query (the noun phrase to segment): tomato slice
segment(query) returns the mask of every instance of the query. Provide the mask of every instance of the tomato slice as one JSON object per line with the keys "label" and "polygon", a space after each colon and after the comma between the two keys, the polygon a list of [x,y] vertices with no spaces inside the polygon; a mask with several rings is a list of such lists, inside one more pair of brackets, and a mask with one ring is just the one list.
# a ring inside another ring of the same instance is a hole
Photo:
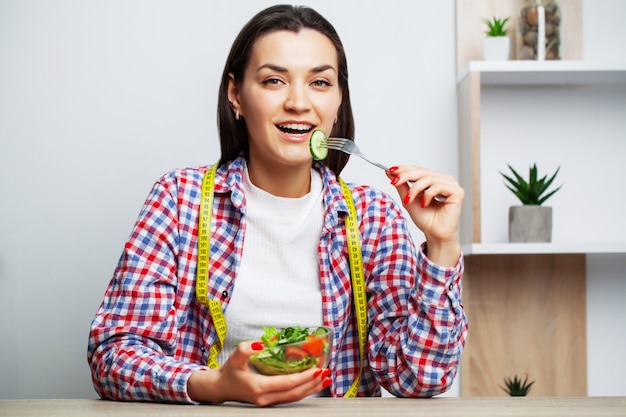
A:
{"label": "tomato slice", "polygon": [[324,341],[322,337],[313,336],[310,340],[305,342],[301,345],[302,349],[310,355],[315,357],[319,357],[322,355],[324,346]]}
{"label": "tomato slice", "polygon": [[288,362],[292,362],[290,361],[296,362],[301,360],[310,355],[303,349],[298,347],[292,346],[288,346],[285,350],[285,361]]}

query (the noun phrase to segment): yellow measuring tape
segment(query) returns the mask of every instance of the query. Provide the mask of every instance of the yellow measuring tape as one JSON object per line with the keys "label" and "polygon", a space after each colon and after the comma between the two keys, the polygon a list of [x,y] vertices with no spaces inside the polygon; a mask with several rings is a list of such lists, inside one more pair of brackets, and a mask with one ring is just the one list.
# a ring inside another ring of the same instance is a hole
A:
{"label": "yellow measuring tape", "polygon": [[225,340],[227,329],[226,321],[219,301],[208,298],[208,266],[210,254],[210,230],[212,219],[213,193],[216,171],[219,164],[215,164],[205,175],[203,179],[201,197],[199,217],[198,244],[198,261],[196,287],[196,295],[199,300],[209,308],[219,341],[210,347],[207,365],[212,369],[220,367],[217,359]]}
{"label": "yellow measuring tape", "polygon": [[363,367],[367,334],[367,314],[365,284],[360,243],[356,212],[351,192],[346,183],[340,178],[339,178],[346,200],[348,207],[349,215],[346,221],[346,231],[352,283],[354,303],[356,312],[359,343],[360,364],[358,372],[354,382],[344,396],[349,398],[356,397]]}
{"label": "yellow measuring tape", "polygon": [[[218,342],[211,346],[207,363],[210,368],[219,368],[217,358],[224,343],[227,331],[226,321],[219,300],[208,299],[208,269],[210,253],[210,230],[212,219],[213,193],[216,173],[219,164],[215,164],[208,170],[203,179],[200,205],[198,239],[198,261],[196,285],[196,295],[199,301],[209,308],[218,336]],[[346,220],[346,232],[354,301],[356,312],[359,343],[360,367],[354,382],[344,396],[345,398],[356,397],[362,372],[367,334],[367,314],[365,284],[356,211],[350,189],[343,180],[339,178],[348,207],[349,214]]]}

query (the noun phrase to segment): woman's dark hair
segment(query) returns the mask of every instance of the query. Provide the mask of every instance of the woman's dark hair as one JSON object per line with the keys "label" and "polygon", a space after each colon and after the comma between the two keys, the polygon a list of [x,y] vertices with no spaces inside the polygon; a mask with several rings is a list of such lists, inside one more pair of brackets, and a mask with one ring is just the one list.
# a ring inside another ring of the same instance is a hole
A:
{"label": "woman's dark hair", "polygon": [[[222,76],[218,97],[218,125],[222,155],[221,153],[220,165],[236,158],[243,152],[247,157],[249,149],[247,128],[244,119],[237,120],[229,102],[228,95],[229,74],[233,74],[236,83],[240,84],[243,80],[245,69],[249,62],[255,41],[262,36],[273,32],[285,30],[297,33],[303,28],[309,28],[317,31],[328,37],[336,49],[338,66],[338,84],[342,94],[342,101],[337,116],[337,121],[334,125],[330,136],[354,139],[354,121],[349,94],[347,62],[343,45],[333,26],[322,16],[311,8],[301,6],[277,5],[263,10],[253,17],[242,29],[231,47]],[[348,161],[348,156],[340,151],[329,150],[328,156],[323,162],[338,176]]]}

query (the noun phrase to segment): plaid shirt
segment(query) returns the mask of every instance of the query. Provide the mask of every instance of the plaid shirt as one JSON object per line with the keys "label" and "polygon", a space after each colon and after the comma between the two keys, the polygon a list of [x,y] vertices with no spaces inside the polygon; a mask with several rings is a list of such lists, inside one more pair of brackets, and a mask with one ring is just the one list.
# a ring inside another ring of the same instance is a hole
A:
{"label": "plaid shirt", "polygon": [[[94,385],[100,397],[109,399],[172,402],[190,402],[186,385],[191,373],[206,368],[209,347],[218,339],[210,313],[195,297],[198,219],[202,179],[207,167],[171,171],[156,182],[142,209],[92,324],[87,353]],[[425,254],[425,244],[416,250],[400,208],[390,196],[369,187],[350,185],[358,217],[366,283],[369,333],[359,396],[379,396],[381,386],[396,396],[432,396],[448,389],[456,373],[467,330],[467,323],[460,296],[463,265],[462,256],[455,268],[442,268],[430,263]],[[343,396],[354,380],[360,365],[356,322],[352,302],[351,282],[344,222],[348,209],[340,185],[331,171],[316,162],[324,183],[324,224],[318,247],[324,323],[335,328],[330,367],[332,371],[331,396]],[[241,258],[246,227],[246,203],[242,189],[243,161],[238,159],[218,169],[215,184],[209,272],[209,297],[220,300],[225,309],[234,290]]]}

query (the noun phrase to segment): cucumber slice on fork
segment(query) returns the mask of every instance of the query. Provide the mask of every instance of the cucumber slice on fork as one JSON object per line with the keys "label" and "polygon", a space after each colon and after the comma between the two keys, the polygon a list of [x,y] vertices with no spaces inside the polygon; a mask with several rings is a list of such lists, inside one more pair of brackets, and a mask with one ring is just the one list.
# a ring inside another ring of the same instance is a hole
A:
{"label": "cucumber slice on fork", "polygon": [[328,154],[328,149],[326,140],[327,138],[326,134],[321,130],[318,129],[313,131],[310,138],[309,143],[310,152],[315,160],[322,160],[326,158]]}

